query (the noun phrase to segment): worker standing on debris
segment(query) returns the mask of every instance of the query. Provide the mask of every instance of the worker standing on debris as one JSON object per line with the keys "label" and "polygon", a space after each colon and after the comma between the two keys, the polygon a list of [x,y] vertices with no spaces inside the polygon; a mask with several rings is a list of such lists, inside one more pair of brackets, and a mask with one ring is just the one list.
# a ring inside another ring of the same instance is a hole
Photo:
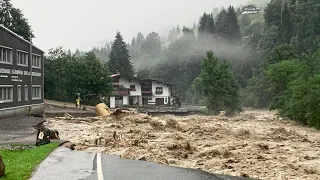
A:
{"label": "worker standing on debris", "polygon": [[79,108],[77,107],[81,108],[80,105],[81,98],[78,96],[76,100],[76,108]]}

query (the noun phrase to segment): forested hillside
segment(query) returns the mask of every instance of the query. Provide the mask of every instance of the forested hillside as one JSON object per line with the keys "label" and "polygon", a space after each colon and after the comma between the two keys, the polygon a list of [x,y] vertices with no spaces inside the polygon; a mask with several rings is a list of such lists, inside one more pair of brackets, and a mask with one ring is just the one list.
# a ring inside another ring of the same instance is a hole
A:
{"label": "forested hillside", "polygon": [[261,14],[249,15],[239,15],[231,5],[228,9],[221,9],[219,13],[214,19],[213,14],[203,14],[198,24],[191,27],[176,27],[171,31],[166,43],[170,40],[169,45],[161,48],[161,37],[154,31],[145,37],[140,33],[128,45],[129,52],[134,63],[139,62],[139,66],[135,69],[139,78],[155,78],[178,85],[176,92],[183,102],[196,103],[208,103],[208,96],[203,90],[203,85],[196,80],[200,73],[202,68],[201,64],[206,52],[211,50],[220,61],[225,60],[230,62],[232,71],[240,87],[242,105],[260,108],[265,107],[278,110],[281,115],[300,121],[313,126],[320,127],[320,122],[317,110],[319,103],[317,96],[320,91],[319,57],[320,26],[319,26],[320,17],[317,13],[320,9],[320,2],[313,0],[300,1],[290,0],[285,1],[277,0],[272,0]]}
{"label": "forested hillside", "polygon": [[[167,37],[162,36],[155,31],[145,35],[140,33],[127,44],[119,32],[116,34],[114,42],[107,43],[105,47],[93,48],[90,53],[78,51],[73,54],[60,48],[51,50],[45,61],[45,94],[47,98],[61,100],[72,100],[78,91],[86,97],[111,94],[110,75],[118,70],[129,77],[134,75],[140,78],[152,78],[176,84],[175,94],[180,98],[183,103],[204,104],[214,113],[220,110],[235,111],[240,111],[242,107],[268,108],[278,110],[280,115],[315,127],[320,128],[319,108],[320,104],[320,49],[320,2],[316,0],[271,0],[264,9],[262,13],[247,15],[241,15],[240,9],[232,6],[225,9],[213,8],[212,12],[202,14],[200,19],[191,27],[178,25],[172,28]],[[0,23],[27,38],[33,36],[31,28],[19,9],[15,9],[8,1],[1,1],[1,15]]]}

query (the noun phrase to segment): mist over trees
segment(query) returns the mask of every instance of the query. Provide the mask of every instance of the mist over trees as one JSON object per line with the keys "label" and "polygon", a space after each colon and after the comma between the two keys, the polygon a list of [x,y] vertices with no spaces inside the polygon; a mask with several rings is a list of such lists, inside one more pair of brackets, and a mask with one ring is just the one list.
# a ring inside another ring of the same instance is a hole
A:
{"label": "mist over trees", "polygon": [[[76,92],[80,92],[85,97],[101,95],[108,95],[112,90],[110,75],[118,70],[126,76],[136,76],[142,79],[152,78],[178,85],[173,92],[184,103],[207,105],[208,109],[214,113],[224,110],[230,113],[241,111],[241,107],[268,108],[278,110],[279,115],[298,121],[313,127],[320,128],[320,114],[318,110],[320,106],[320,37],[320,3],[316,0],[306,0],[302,1],[290,0],[285,1],[277,0],[271,0],[265,8],[263,13],[244,15],[240,14],[238,8],[230,6],[226,8],[213,8],[212,13],[203,13],[197,22],[192,27],[182,26],[176,26],[172,28],[167,37],[162,37],[156,31],[145,35],[139,33],[128,43],[124,42],[119,31],[112,43],[106,43],[105,47],[93,48],[89,53],[78,50],[74,53],[60,48],[52,49],[46,57],[45,64],[45,98],[63,101],[73,101]],[[33,35],[30,26],[20,10],[13,8],[9,0],[1,0],[0,5],[0,23],[27,39]],[[99,98],[87,98],[93,100],[92,104],[98,102]]]}

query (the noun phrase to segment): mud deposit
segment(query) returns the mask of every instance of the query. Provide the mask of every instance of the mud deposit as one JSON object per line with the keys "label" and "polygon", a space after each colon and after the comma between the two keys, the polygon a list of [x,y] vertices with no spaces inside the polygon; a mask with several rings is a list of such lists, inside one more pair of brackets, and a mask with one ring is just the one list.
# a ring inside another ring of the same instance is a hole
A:
{"label": "mud deposit", "polygon": [[205,171],[236,176],[247,176],[262,179],[298,179],[311,180],[320,179],[320,132],[311,128],[305,127],[294,122],[280,119],[275,116],[273,112],[265,111],[251,110],[232,118],[213,116],[199,116],[177,117],[172,116],[156,117],[151,117],[144,114],[127,114],[117,117],[82,119],[54,118],[48,119],[47,126],[60,131],[60,137],[75,143],[77,150],[93,151],[118,155],[124,158],[149,161],[176,166],[201,169]]}

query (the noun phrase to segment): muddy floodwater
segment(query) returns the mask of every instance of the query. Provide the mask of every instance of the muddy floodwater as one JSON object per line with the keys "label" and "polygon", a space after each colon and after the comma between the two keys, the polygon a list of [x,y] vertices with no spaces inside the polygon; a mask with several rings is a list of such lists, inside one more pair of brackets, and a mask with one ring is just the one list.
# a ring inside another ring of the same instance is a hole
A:
{"label": "muddy floodwater", "polygon": [[201,116],[197,115],[182,117],[169,116],[153,117],[143,114],[129,112],[118,117],[94,118],[72,118],[68,117],[47,119],[46,125],[50,128],[59,130],[61,138],[76,143],[76,150],[91,151],[119,155],[123,158],[143,160],[169,165],[199,169],[209,172],[271,180],[288,179],[311,180],[320,179],[320,132],[314,129],[306,127],[292,121],[277,118],[274,112],[259,110],[248,110],[236,117],[210,116]]}

